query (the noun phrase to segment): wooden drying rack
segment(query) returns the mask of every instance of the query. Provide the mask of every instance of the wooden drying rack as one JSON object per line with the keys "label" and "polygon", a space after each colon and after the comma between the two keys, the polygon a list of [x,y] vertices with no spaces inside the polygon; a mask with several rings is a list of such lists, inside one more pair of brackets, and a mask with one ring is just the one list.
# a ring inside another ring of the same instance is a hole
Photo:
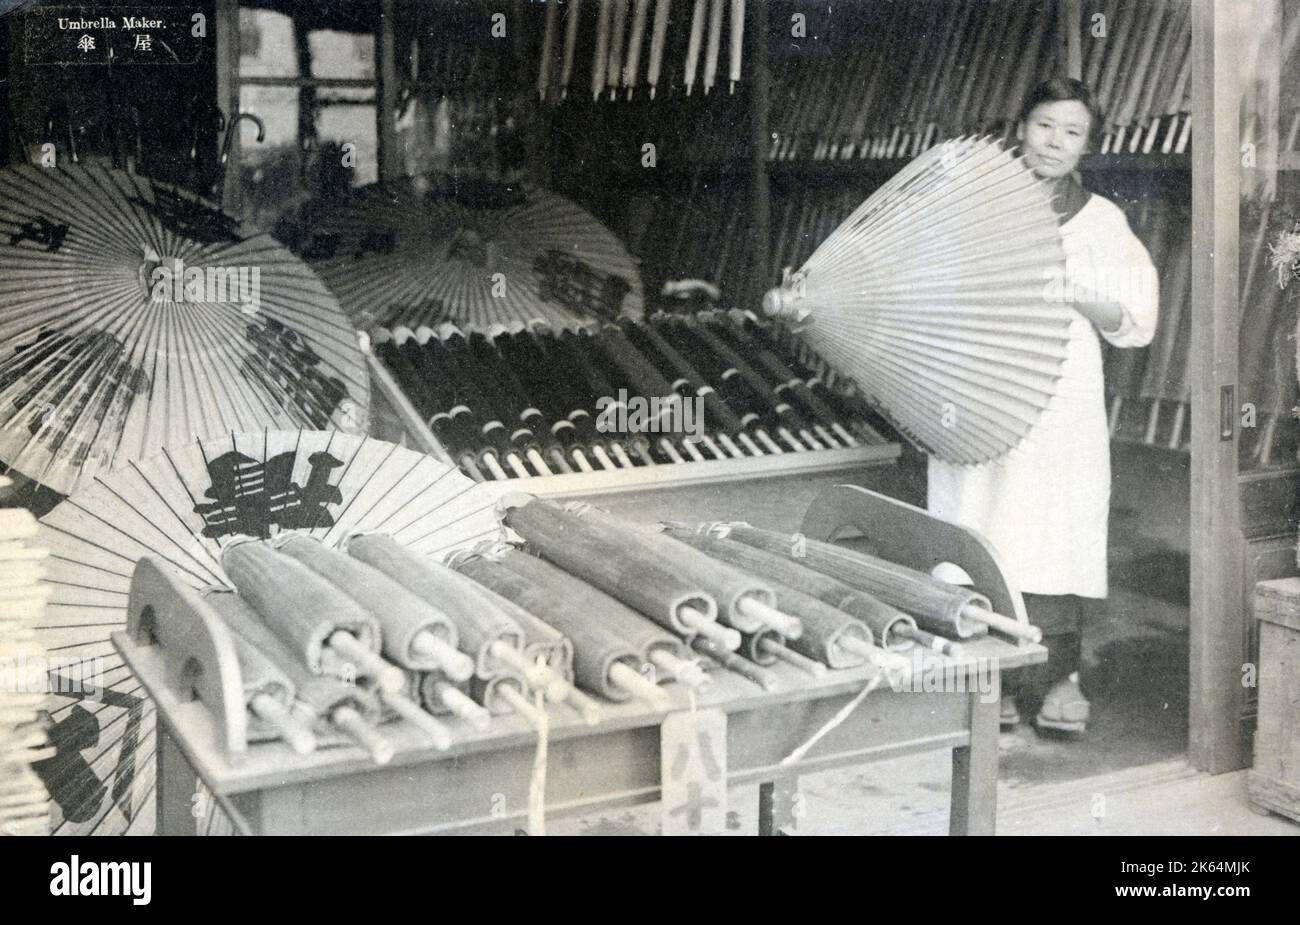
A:
{"label": "wooden drying rack", "polygon": [[[232,646],[195,593],[179,591],[155,573],[133,584],[127,631],[112,634],[114,643],[156,704],[158,834],[196,834],[192,803],[201,780],[239,832],[250,834],[326,834],[509,833],[524,829],[536,736],[530,724],[518,716],[497,717],[484,733],[458,725],[451,749],[438,751],[415,729],[400,721],[383,727],[397,751],[390,765],[378,768],[355,746],[322,747],[312,755],[298,756],[281,742],[249,742]],[[725,727],[726,785],[760,783],[759,834],[781,834],[795,828],[797,775],[925,751],[952,751],[951,834],[992,834],[995,824],[999,690],[997,671],[988,693],[909,692],[880,687],[796,763],[781,763],[861,691],[871,675],[867,670],[837,670],[815,679],[783,663],[768,669],[782,682],[779,690],[763,691],[731,672],[720,671],[695,705]],[[576,815],[657,800],[661,793],[661,744],[667,718],[690,710],[686,693],[670,684],[673,709],[659,712],[638,704],[606,705],[604,722],[591,728],[564,704],[551,708],[546,816]],[[988,542],[963,528],[934,518],[922,510],[858,487],[840,485],[823,492],[807,511],[802,530],[810,539],[835,539],[851,531],[863,534],[868,544],[901,564],[928,569],[941,560],[961,566],[999,612],[1027,621],[1019,593],[1008,585]],[[1002,671],[1045,660],[1044,647],[989,637],[966,642],[967,656],[995,660]]]}

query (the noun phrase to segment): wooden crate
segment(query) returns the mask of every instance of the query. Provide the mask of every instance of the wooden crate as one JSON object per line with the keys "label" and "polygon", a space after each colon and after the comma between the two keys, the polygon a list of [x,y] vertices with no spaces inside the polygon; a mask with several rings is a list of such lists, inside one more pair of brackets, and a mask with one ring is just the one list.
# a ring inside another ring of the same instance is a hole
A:
{"label": "wooden crate", "polygon": [[1258,724],[1255,739],[1254,766],[1248,777],[1248,793],[1253,805],[1300,821],[1300,577],[1258,582],[1255,593],[1255,615],[1259,623]]}

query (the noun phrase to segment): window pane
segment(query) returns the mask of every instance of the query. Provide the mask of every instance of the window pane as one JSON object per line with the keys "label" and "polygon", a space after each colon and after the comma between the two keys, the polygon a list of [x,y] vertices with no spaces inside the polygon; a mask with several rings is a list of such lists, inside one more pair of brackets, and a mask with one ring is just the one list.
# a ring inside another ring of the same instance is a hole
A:
{"label": "window pane", "polygon": [[[296,87],[243,86],[240,91],[241,109],[259,116],[267,126],[264,143],[256,143],[256,127],[249,123],[241,127],[241,155],[237,173],[242,193],[241,217],[270,231],[283,216],[294,212],[306,201],[377,180],[377,133],[374,91],[362,88],[320,88],[304,91]],[[313,106],[313,116],[307,139],[300,137],[299,117],[305,101]],[[230,183],[236,182],[236,168],[232,166]]]}
{"label": "window pane", "polygon": [[259,117],[265,125],[266,133],[263,143],[256,142],[256,126],[246,122],[241,126],[239,165],[231,168],[230,182],[234,182],[236,170],[242,192],[242,217],[260,227],[269,228],[274,224],[284,204],[296,196],[300,169],[298,133],[299,89],[294,87],[243,86],[240,90],[240,108]]}
{"label": "window pane", "polygon": [[311,72],[313,77],[374,79],[374,36],[327,30],[319,30],[309,33],[309,46],[312,58]]}
{"label": "window pane", "polygon": [[296,49],[291,18],[281,13],[266,10],[241,8],[239,12],[240,46],[239,72],[241,76],[263,76],[298,77]]}
{"label": "window pane", "polygon": [[317,113],[315,122],[319,145],[324,153],[332,144],[337,152],[338,165],[345,173],[351,187],[377,181],[377,130],[375,96],[372,90],[343,89],[321,89],[317,96]]}

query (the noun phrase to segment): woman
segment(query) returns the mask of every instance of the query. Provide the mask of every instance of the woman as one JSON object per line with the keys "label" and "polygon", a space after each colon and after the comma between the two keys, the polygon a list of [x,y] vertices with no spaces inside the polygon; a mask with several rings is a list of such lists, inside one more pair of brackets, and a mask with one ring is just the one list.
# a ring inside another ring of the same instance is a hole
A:
{"label": "woman", "polygon": [[995,545],[1014,585],[1023,592],[1030,621],[1042,629],[1050,654],[1047,664],[1028,671],[1002,700],[1003,725],[1015,725],[1022,707],[1042,727],[1075,732],[1085,731],[1090,706],[1080,686],[1082,616],[1088,601],[1107,596],[1107,529],[1110,489],[1109,439],[1098,334],[1116,347],[1142,347],[1153,339],[1158,305],[1155,269],[1146,250],[1133,234],[1122,211],[1110,201],[1083,189],[1076,168],[1090,141],[1099,133],[1101,119],[1090,92],[1080,81],[1058,77],[1038,87],[1024,104],[1016,132],[1026,164],[1051,186],[1067,259],[1064,280],[1048,281],[1049,297],[1063,298],[1072,308],[1068,350],[1056,394],[1024,440],[1004,457],[977,467],[929,459],[928,508],[933,514],[978,530]]}

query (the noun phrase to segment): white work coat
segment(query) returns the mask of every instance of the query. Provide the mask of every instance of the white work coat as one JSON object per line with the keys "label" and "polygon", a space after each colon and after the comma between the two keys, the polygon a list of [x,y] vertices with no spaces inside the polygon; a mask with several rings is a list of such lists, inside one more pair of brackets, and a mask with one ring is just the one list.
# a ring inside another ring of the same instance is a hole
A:
{"label": "white work coat", "polygon": [[[1079,212],[1061,226],[1066,261],[1063,294],[1068,298],[1076,279],[1099,289],[1103,286],[1124,311],[1120,327],[1112,333],[1101,331],[1075,310],[1070,326],[1067,356],[1055,395],[1022,442],[1000,458],[981,465],[962,465],[929,458],[928,509],[935,515],[971,528],[993,542],[1012,586],[1026,593],[1104,598],[1107,594],[1107,529],[1111,486],[1109,444],[1099,333],[1117,347],[1143,347],[1152,340],[1158,313],[1156,274],[1147,250],[1132,232],[1120,207],[1094,193]],[[960,569],[941,565],[934,574],[949,581],[969,582]]]}

